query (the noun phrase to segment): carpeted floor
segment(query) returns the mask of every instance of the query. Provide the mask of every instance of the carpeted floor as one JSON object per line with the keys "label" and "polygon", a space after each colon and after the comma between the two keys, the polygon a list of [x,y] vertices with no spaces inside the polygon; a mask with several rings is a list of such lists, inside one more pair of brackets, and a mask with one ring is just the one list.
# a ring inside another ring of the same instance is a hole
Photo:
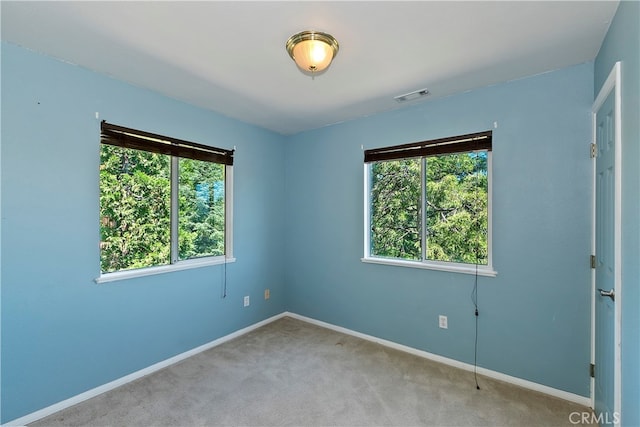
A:
{"label": "carpeted floor", "polygon": [[480,376],[481,391],[476,390],[473,373],[461,370],[290,318],[283,318],[247,334],[150,375],[33,423],[31,426],[359,426],[571,426],[570,413],[589,410],[579,405]]}

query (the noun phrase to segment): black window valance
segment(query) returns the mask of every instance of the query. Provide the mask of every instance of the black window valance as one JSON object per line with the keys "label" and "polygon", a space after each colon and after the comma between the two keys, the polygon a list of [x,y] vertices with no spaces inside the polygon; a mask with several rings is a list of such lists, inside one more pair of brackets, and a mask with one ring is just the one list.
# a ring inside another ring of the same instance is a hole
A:
{"label": "black window valance", "polygon": [[364,152],[364,162],[366,163],[378,161],[431,156],[443,154],[449,154],[473,151],[484,150],[492,151],[492,131],[476,133],[406,144],[366,150]]}
{"label": "black window valance", "polygon": [[101,143],[133,149],[140,150],[186,158],[228,165],[233,165],[233,158],[234,150],[223,149],[161,135],[115,125],[102,120],[101,125]]}

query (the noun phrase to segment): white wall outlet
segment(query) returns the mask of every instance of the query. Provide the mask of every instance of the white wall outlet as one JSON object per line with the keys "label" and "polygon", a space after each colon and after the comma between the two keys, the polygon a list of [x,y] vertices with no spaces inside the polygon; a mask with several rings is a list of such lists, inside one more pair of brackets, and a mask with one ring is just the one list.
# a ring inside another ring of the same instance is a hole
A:
{"label": "white wall outlet", "polygon": [[264,294],[264,299],[267,300],[270,298],[270,289],[266,288],[268,289],[265,289]]}
{"label": "white wall outlet", "polygon": [[448,320],[447,316],[441,315],[439,315],[439,327],[444,329],[448,329]]}
{"label": "white wall outlet", "polygon": [[244,302],[243,300],[244,306],[244,307],[248,307],[250,304],[250,297],[248,296],[244,296]]}

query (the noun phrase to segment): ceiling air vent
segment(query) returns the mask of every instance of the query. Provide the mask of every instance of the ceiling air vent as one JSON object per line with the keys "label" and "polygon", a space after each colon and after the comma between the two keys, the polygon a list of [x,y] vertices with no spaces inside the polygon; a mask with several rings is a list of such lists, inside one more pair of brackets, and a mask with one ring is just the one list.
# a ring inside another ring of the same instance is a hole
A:
{"label": "ceiling air vent", "polygon": [[421,89],[417,90],[404,94],[396,96],[393,98],[399,103],[413,100],[429,95],[429,92],[427,88],[423,88],[425,89]]}

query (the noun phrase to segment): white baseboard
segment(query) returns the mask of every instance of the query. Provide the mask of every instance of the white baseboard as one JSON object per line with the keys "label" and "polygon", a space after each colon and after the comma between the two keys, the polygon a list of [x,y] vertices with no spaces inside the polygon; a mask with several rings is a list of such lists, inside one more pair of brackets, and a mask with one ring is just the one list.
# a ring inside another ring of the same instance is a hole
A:
{"label": "white baseboard", "polygon": [[[283,312],[205,344],[145,368],[52,405],[3,424],[7,427],[23,426],[116,388],[167,367],[199,353],[222,344],[284,317],[289,317],[322,327],[353,336],[434,361],[465,370],[474,371],[474,366],[469,364],[386,340],[304,316],[289,312]],[[579,404],[587,407],[591,405],[591,398],[578,395],[487,369],[478,367],[477,373],[485,376]]]}
{"label": "white baseboard", "polygon": [[289,312],[285,312],[286,316],[349,335],[353,336],[391,348],[415,355],[420,357],[468,371],[475,371],[481,375],[545,394],[579,404],[587,407],[591,407],[591,399],[586,397],[515,377],[481,367],[475,368],[473,365],[424,351],[355,331],[328,323],[304,316]]}
{"label": "white baseboard", "polygon": [[199,353],[217,346],[254,330],[260,327],[286,316],[286,313],[281,313],[205,344],[157,363],[125,376],[77,395],[4,424],[2,426],[23,426],[94,397],[167,367]]}

